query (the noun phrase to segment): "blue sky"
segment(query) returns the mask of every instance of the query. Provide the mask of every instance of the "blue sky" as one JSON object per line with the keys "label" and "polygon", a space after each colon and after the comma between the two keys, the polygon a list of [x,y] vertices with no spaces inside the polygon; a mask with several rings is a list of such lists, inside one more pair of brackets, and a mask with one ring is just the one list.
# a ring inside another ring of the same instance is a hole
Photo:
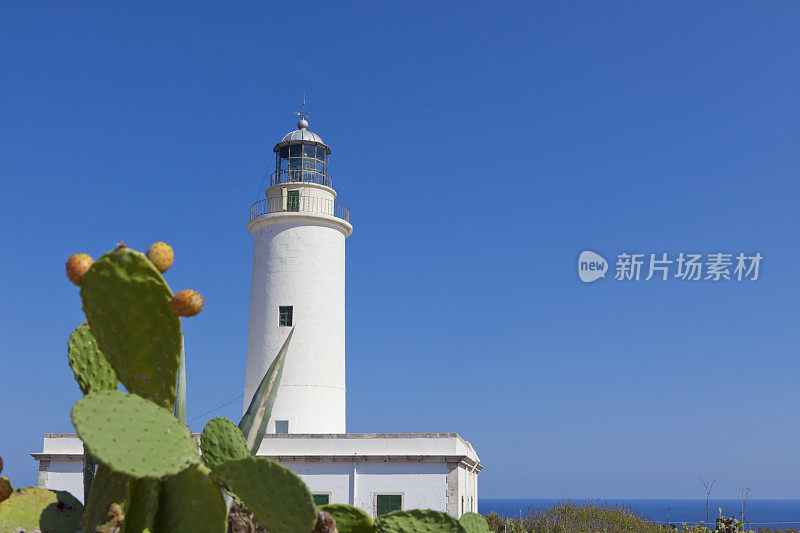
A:
{"label": "blue sky", "polygon": [[[244,225],[272,159],[272,146],[295,125],[292,112],[307,91],[312,126],[332,147],[340,199],[350,207],[355,231],[347,242],[348,431],[354,432],[458,432],[474,444],[485,467],[479,484],[482,497],[702,497],[698,475],[719,480],[714,495],[733,498],[740,487],[751,487],[753,498],[800,497],[798,399],[798,287],[800,54],[799,5],[787,2],[630,2],[365,4],[145,3],[135,6],[51,3],[4,3],[0,10],[0,179],[3,185],[0,338],[2,396],[0,452],[15,485],[35,483],[37,468],[27,453],[41,450],[43,432],[72,431],[67,413],[80,394],[66,363],[66,339],[82,318],[78,291],[64,278],[63,263],[75,251],[98,256],[121,240],[141,250],[157,239],[173,244],[178,258],[167,278],[174,289],[195,288],[206,296],[206,310],[185,323],[191,428],[198,432],[213,415],[239,419],[240,400],[201,416],[242,393],[253,245]],[[619,252],[759,252],[765,257],[757,282],[619,282],[610,278],[588,285],[577,280],[576,259],[587,248],[613,259]]]}

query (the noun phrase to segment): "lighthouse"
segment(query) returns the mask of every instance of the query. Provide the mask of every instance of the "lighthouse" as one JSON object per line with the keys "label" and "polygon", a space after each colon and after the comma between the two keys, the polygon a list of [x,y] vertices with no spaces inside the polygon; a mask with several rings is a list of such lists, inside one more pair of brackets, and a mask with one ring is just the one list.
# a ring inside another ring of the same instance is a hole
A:
{"label": "lighthouse", "polygon": [[275,170],[272,174],[266,196],[252,205],[247,229],[253,236],[253,263],[244,398],[245,411],[263,377],[293,327],[294,331],[267,432],[317,434],[345,433],[346,398],[345,377],[345,240],[353,232],[348,209],[336,200],[337,194],[329,171],[331,151],[320,136],[310,131],[304,113],[295,130],[288,133],[274,146]]}
{"label": "lighthouse", "polygon": [[[457,433],[345,433],[345,240],[353,231],[348,210],[338,202],[329,167],[331,150],[319,135],[311,132],[304,113],[296,128],[274,145],[275,167],[265,197],[251,205],[247,227],[253,238],[253,264],[244,399],[245,409],[290,332],[294,328],[268,430],[255,454],[277,461],[296,473],[305,482],[316,504],[349,504],[360,508],[374,518],[396,510],[429,509],[444,511],[457,518],[464,513],[478,511],[478,476],[483,467],[473,446]],[[45,433],[42,451],[30,454],[39,462],[38,487],[69,491],[78,498],[83,492],[83,444],[76,434]]]}

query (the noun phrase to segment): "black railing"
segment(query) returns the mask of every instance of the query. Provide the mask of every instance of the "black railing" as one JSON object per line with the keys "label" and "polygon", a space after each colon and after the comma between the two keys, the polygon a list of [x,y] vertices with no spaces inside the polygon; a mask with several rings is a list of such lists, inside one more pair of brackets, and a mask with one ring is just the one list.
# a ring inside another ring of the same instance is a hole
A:
{"label": "black railing", "polygon": [[300,197],[280,197],[268,198],[255,202],[250,209],[250,220],[270,213],[287,212],[305,212],[323,214],[329,215],[349,222],[350,213],[348,208],[342,204],[331,199],[318,197],[302,196]]}

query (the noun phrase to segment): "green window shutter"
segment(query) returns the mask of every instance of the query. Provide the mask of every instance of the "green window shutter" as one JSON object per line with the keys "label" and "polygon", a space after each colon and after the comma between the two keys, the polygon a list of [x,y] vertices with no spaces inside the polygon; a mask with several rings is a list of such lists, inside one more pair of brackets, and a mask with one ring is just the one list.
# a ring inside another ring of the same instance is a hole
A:
{"label": "green window shutter", "polygon": [[295,190],[287,191],[287,211],[299,211],[300,205],[299,191]]}
{"label": "green window shutter", "polygon": [[293,318],[293,306],[279,306],[279,326],[292,326]]}
{"label": "green window shutter", "polygon": [[396,494],[388,495],[384,494],[384,495],[379,494],[376,498],[377,500],[377,515],[379,516],[395,511],[402,510],[402,495],[394,495]]}
{"label": "green window shutter", "polygon": [[330,495],[328,494],[313,494],[313,500],[315,505],[319,506],[324,505],[328,505],[330,500]]}

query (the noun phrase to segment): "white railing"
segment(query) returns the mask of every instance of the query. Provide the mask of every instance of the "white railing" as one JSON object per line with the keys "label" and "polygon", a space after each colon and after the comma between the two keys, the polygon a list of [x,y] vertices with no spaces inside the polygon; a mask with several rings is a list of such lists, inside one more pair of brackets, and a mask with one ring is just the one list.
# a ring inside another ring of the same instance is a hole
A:
{"label": "white railing", "polygon": [[323,214],[329,215],[350,222],[350,216],[349,209],[342,204],[331,199],[318,197],[300,196],[302,197],[278,197],[268,198],[258,201],[251,205],[250,212],[250,220],[267,214],[281,212],[305,212]]}

